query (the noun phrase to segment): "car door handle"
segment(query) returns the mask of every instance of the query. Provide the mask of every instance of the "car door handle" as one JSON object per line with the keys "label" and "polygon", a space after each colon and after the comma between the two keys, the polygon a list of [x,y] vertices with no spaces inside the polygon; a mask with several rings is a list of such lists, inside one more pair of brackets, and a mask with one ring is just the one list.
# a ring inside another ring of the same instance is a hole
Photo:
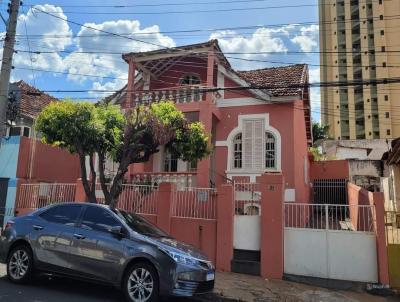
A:
{"label": "car door handle", "polygon": [[39,231],[44,229],[44,227],[39,225],[33,225],[33,229]]}
{"label": "car door handle", "polygon": [[84,236],[80,234],[74,234],[73,236],[77,239],[79,240],[84,239],[85,239],[85,236]]}

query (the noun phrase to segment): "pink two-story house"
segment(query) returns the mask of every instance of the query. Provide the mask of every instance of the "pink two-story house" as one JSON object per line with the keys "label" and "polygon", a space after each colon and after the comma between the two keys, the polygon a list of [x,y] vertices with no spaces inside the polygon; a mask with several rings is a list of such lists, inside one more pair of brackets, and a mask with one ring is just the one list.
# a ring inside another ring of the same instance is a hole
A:
{"label": "pink two-story house", "polygon": [[[197,163],[186,163],[174,158],[163,148],[146,163],[131,165],[128,177],[131,181],[146,178],[154,180],[173,181],[184,186],[211,187],[235,179],[247,182],[254,182],[258,176],[266,172],[282,172],[286,181],[285,197],[286,201],[308,202],[309,198],[309,164],[307,148],[311,141],[311,123],[307,65],[295,65],[246,71],[237,71],[233,69],[219,46],[217,39],[210,42],[145,52],[123,54],[123,58],[129,65],[128,83],[124,88],[107,99],[126,108],[137,103],[148,103],[166,99],[174,101],[179,109],[184,112],[189,120],[202,122],[209,133],[214,150],[211,156]],[[110,174],[113,167],[109,166]]]}

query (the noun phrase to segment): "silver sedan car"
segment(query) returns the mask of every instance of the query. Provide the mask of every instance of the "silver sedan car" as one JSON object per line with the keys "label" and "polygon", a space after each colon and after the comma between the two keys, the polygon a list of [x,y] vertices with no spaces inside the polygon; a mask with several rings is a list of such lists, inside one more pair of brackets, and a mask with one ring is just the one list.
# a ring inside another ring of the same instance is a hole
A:
{"label": "silver sedan car", "polygon": [[0,262],[7,264],[7,276],[14,283],[26,283],[37,273],[65,276],[95,282],[112,284],[123,291],[127,301],[157,301],[160,296],[182,296],[187,297],[212,291],[214,286],[215,271],[212,264],[203,253],[189,245],[175,240],[140,216],[120,210],[113,210],[106,206],[82,203],[69,203],[49,206],[38,210],[26,216],[22,216],[8,221],[0,237]]}

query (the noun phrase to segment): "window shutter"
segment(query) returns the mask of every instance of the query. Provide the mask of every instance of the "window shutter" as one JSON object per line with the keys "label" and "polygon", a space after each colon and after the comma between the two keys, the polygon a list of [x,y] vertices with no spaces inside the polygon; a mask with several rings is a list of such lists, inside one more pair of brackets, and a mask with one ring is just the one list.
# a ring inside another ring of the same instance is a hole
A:
{"label": "window shutter", "polygon": [[265,146],[264,141],[265,132],[264,128],[264,124],[262,120],[255,120],[257,121],[253,121],[254,129],[254,140],[253,138],[254,143],[253,164],[253,170],[255,170],[259,171],[264,169],[264,150]]}
{"label": "window shutter", "polygon": [[243,168],[247,170],[252,170],[253,166],[253,122],[251,121],[244,121],[244,128],[243,135],[244,133],[243,142],[244,147],[243,164]]}
{"label": "window shutter", "polygon": [[263,120],[245,120],[243,127],[243,146],[244,144],[243,153],[243,168],[246,170],[259,171],[263,170],[264,164],[264,139],[265,133]]}

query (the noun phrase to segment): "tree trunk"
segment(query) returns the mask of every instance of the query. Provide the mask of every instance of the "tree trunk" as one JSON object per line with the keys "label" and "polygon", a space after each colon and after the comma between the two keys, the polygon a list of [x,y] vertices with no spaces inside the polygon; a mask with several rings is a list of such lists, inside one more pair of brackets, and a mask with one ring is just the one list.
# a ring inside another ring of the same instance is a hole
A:
{"label": "tree trunk", "polygon": [[80,166],[81,170],[82,182],[85,192],[86,196],[88,201],[92,203],[96,203],[95,191],[91,190],[87,177],[86,164],[85,159],[85,155],[81,153],[79,153]]}
{"label": "tree trunk", "polygon": [[99,158],[99,177],[102,190],[105,197],[105,202],[106,204],[110,204],[111,202],[110,196],[110,192],[107,187],[107,183],[106,181],[104,168],[105,162],[105,156],[103,153],[99,152],[98,154]]}
{"label": "tree trunk", "polygon": [[108,205],[112,208],[116,208],[118,204],[118,198],[122,191],[122,188],[124,176],[128,170],[129,162],[129,158],[123,158],[119,166],[116,174],[113,181],[112,186],[110,190],[110,197]]}
{"label": "tree trunk", "polygon": [[92,153],[89,157],[89,164],[91,172],[91,197],[95,197],[89,200],[89,202],[93,203],[97,203],[97,200],[95,192],[96,192],[96,174],[94,166],[94,160],[93,155]]}

